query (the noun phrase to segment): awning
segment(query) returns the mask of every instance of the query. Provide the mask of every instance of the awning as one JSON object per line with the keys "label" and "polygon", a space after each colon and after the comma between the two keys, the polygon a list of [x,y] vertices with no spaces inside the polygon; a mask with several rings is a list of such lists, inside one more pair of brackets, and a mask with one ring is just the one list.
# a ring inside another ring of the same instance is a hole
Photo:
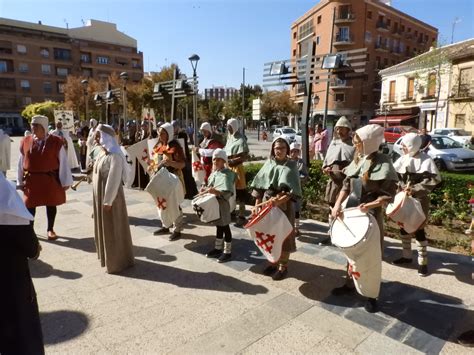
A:
{"label": "awning", "polygon": [[389,124],[399,124],[404,121],[410,120],[410,119],[418,117],[418,115],[402,115],[392,116],[386,115],[388,116],[378,116],[374,118],[369,120],[369,123],[379,124],[383,124],[386,122]]}

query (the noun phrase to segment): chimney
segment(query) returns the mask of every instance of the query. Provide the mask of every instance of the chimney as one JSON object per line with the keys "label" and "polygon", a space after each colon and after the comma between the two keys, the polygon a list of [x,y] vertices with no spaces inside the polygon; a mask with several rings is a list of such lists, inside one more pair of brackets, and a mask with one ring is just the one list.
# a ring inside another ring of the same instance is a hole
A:
{"label": "chimney", "polygon": [[40,19],[38,22],[39,25],[42,25],[42,21]]}

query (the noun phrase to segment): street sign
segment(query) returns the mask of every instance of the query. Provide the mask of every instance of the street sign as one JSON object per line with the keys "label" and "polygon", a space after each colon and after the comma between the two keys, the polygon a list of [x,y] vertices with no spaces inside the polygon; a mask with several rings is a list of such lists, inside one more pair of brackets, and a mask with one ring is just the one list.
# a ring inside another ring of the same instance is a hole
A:
{"label": "street sign", "polygon": [[74,127],[74,112],[71,110],[54,110],[55,123],[62,122],[62,126],[63,124],[62,130],[67,131],[73,131]]}
{"label": "street sign", "polygon": [[261,99],[257,98],[259,99],[254,99],[252,102],[252,118],[254,121],[258,121],[261,120]]}

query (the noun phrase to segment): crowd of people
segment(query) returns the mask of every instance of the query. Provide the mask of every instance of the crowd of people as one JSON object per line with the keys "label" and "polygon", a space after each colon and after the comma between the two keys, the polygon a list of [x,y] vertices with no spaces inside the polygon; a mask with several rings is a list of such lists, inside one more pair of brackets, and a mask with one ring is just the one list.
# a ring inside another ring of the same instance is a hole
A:
{"label": "crowd of people", "polygon": [[[141,187],[150,186],[158,175],[169,180],[166,195],[154,197],[162,226],[154,235],[169,234],[169,241],[179,240],[186,227],[180,203],[182,199],[207,194],[216,199],[220,217],[209,222],[216,227],[215,239],[206,256],[222,263],[232,260],[232,218],[236,219],[236,226],[243,227],[260,218],[271,208],[279,209],[291,225],[291,230],[281,241],[279,258],[268,262],[262,273],[277,281],[287,278],[291,265],[291,253],[296,251],[295,239],[301,232],[299,221],[303,187],[308,177],[308,170],[301,158],[302,148],[298,143],[289,144],[282,136],[273,140],[267,159],[253,180],[248,191],[244,164],[249,158],[249,147],[236,119],[228,119],[226,140],[205,121],[200,127],[202,139],[190,150],[188,144],[189,132],[180,128],[178,122],[158,123],[155,131],[149,123],[129,128],[124,134],[107,125],[92,119],[79,135],[81,169],[90,173],[93,186],[94,241],[101,266],[109,273],[119,273],[134,265],[132,235],[128,221],[127,202],[124,190],[130,175],[131,164],[123,150],[143,140],[155,139],[146,160],[146,169],[136,163],[135,180],[141,179]],[[381,273],[384,248],[383,210],[399,192],[418,201],[425,216],[429,215],[429,193],[440,183],[440,175],[433,161],[423,150],[426,140],[416,133],[407,133],[402,140],[403,155],[393,164],[388,156],[380,152],[384,131],[381,126],[370,124],[353,131],[348,119],[342,116],[334,125],[334,136],[330,143],[327,130],[318,125],[310,143],[312,158],[323,160],[322,171],[329,177],[324,198],[330,208],[330,225],[341,224],[352,237],[356,234],[349,216],[370,221],[368,252],[352,253],[347,250],[346,283],[331,292],[335,296],[357,292],[367,298],[365,310],[376,313],[381,281]],[[72,144],[59,124],[54,131],[48,130],[48,117],[34,116],[31,123],[32,133],[21,140],[16,188],[23,191],[23,200],[0,172],[0,232],[6,236],[7,248],[1,248],[2,263],[11,263],[15,268],[3,266],[1,276],[15,295],[6,298],[5,304],[13,322],[1,321],[1,343],[8,344],[0,353],[15,349],[37,353],[42,346],[41,341],[19,342],[25,334],[41,337],[37,304],[26,259],[39,257],[41,248],[35,235],[33,223],[37,207],[45,206],[47,213],[47,238],[54,241],[58,237],[54,229],[57,207],[66,201],[66,190],[73,185],[71,169],[77,161],[68,152]],[[396,265],[412,263],[411,236],[415,237],[418,254],[418,274],[425,277],[429,274],[425,223],[421,223],[415,231],[407,232],[402,225],[400,231],[402,242],[401,257],[392,262]],[[24,319],[12,316],[19,308],[26,309],[31,320],[26,327]],[[206,175],[202,183],[196,184],[193,175],[200,166]],[[246,204],[249,192],[256,203],[247,217]],[[191,162],[191,153],[196,154],[200,163],[195,166]],[[3,157],[0,166],[3,172],[8,168]]]}

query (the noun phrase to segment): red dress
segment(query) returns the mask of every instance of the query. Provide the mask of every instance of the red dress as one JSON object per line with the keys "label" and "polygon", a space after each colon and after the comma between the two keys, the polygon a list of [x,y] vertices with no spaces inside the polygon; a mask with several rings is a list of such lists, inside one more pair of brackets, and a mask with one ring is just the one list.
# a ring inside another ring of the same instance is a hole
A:
{"label": "red dress", "polygon": [[59,137],[52,135],[48,135],[42,146],[34,140],[33,136],[25,137],[20,144],[20,150],[23,156],[24,182],[24,200],[27,208],[31,208],[39,206],[56,206],[65,203],[66,199],[65,192],[59,180],[59,154],[60,150],[63,146],[63,140]]}

